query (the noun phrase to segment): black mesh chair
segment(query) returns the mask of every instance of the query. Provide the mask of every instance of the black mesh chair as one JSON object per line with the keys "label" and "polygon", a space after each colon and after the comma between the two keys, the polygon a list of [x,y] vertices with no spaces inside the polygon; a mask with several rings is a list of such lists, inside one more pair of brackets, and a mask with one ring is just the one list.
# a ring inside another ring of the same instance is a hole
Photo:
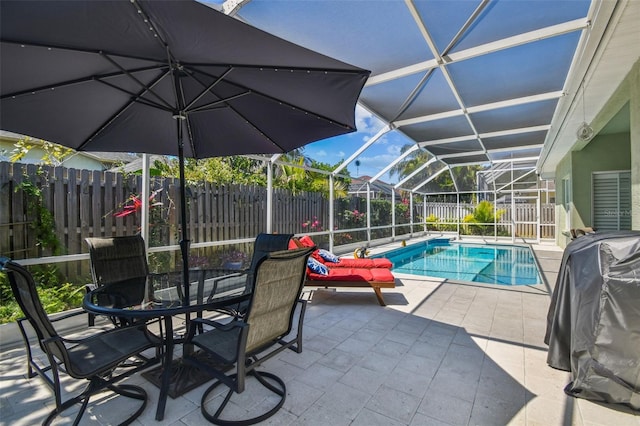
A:
{"label": "black mesh chair", "polygon": [[[60,336],[49,319],[39,299],[33,277],[25,268],[6,258],[0,258],[0,269],[7,274],[13,294],[27,320],[34,329],[41,348],[48,358],[49,366],[41,369],[34,364],[35,371],[53,391],[55,399],[55,407],[42,424],[48,425],[61,413],[76,404],[81,405],[73,424],[78,424],[84,413],[91,397],[96,394],[109,390],[123,396],[141,401],[141,405],[120,424],[129,424],[143,412],[147,401],[147,395],[144,389],[138,386],[125,384],[115,385],[118,381],[156,363],[157,359],[144,356],[143,352],[151,348],[159,349],[160,342],[156,337],[148,333],[144,325],[116,328],[103,332],[95,333],[87,337],[72,340]],[[81,393],[64,401],[60,380],[61,373],[76,379],[88,380],[87,385]]]}
{"label": "black mesh chair", "polygon": [[[264,362],[286,349],[292,349],[299,353],[302,349],[302,330],[306,301],[300,299],[306,270],[306,264],[312,247],[268,253],[257,262],[252,284],[253,290],[245,316],[233,318],[231,322],[224,324],[216,321],[199,318],[193,320],[186,338],[183,359],[185,363],[195,366],[217,379],[202,395],[201,410],[205,418],[213,423],[223,425],[249,425],[265,420],[277,412],[285,402],[286,390],[284,382],[273,374],[255,370]],[[276,401],[272,408],[260,415],[249,419],[223,419],[223,412],[235,393],[242,393],[245,389],[245,376],[252,376],[275,396],[267,401]],[[223,401],[212,415],[207,408],[207,398],[222,383],[230,389]],[[294,323],[297,304],[300,304],[297,331],[293,337],[289,336]],[[200,326],[208,327],[203,333],[195,334]],[[227,374],[235,365],[235,374]]]}
{"label": "black mesh chair", "polygon": [[[113,286],[109,296],[111,300],[103,300],[101,304],[119,307],[130,306],[140,304],[144,299],[149,272],[144,239],[139,235],[125,236],[102,238],[86,238],[85,240],[89,248],[90,260],[93,283],[86,286],[89,291],[101,286],[117,283]],[[111,321],[118,326],[126,325],[131,321],[126,318],[115,318]],[[89,313],[89,326],[94,324],[94,316]]]}
{"label": "black mesh chair", "polygon": [[[231,296],[236,293],[241,293],[247,291],[247,286],[251,286],[253,282],[253,275],[260,260],[261,260],[271,252],[287,250],[293,234],[277,234],[259,233],[254,242],[253,253],[250,265],[248,269],[242,271],[221,275],[220,270],[212,269],[202,271],[199,278],[198,295],[198,300],[202,301],[206,295],[210,298]],[[242,302],[242,303],[218,310],[234,316],[240,316],[247,310],[248,302]]]}

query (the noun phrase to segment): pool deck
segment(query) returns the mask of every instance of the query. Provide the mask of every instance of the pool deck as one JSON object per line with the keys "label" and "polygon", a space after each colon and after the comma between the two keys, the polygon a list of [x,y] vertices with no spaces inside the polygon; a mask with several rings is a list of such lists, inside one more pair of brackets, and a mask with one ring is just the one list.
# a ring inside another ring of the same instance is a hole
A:
{"label": "pool deck", "polygon": [[[462,283],[399,274],[396,289],[382,289],[388,306],[380,307],[371,289],[311,289],[305,293],[310,301],[304,323],[304,348],[301,354],[287,351],[264,364],[263,369],[279,375],[287,383],[287,397],[283,408],[264,425],[537,425],[544,426],[595,425],[640,426],[640,414],[620,405],[601,404],[565,396],[562,388],[570,381],[567,373],[546,366],[546,346],[543,341],[547,312],[562,254],[560,249],[550,244],[533,247],[547,284],[511,287]],[[48,390],[38,378],[26,380],[23,349],[2,350],[0,360],[0,425],[31,425],[42,422],[53,402]],[[154,421],[158,389],[137,375],[127,380],[145,386],[150,396],[148,407],[134,425],[206,425],[199,408],[204,385],[176,399],[169,399],[164,421]],[[128,403],[106,399],[91,407],[82,424],[110,424],[110,410],[125,411]],[[260,405],[259,397],[247,389],[236,409],[250,411]]]}

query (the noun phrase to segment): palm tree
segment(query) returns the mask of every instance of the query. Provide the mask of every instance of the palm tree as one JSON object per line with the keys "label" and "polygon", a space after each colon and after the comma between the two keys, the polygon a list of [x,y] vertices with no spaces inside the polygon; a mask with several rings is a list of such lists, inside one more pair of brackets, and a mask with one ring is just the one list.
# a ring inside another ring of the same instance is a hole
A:
{"label": "palm tree", "polygon": [[[442,173],[433,180],[434,185],[440,188],[441,192],[456,192],[456,187],[451,177],[452,173],[456,181],[457,187],[461,190],[474,188],[476,173],[482,168],[479,166],[462,166],[451,168],[451,173]],[[434,157],[425,150],[418,150],[415,154],[404,159],[394,166],[389,172],[391,176],[397,175],[401,179],[408,176],[432,158]],[[436,162],[427,167],[423,175],[427,177],[435,173],[443,167],[441,163]],[[408,144],[401,148],[401,153],[405,152],[414,145]]]}

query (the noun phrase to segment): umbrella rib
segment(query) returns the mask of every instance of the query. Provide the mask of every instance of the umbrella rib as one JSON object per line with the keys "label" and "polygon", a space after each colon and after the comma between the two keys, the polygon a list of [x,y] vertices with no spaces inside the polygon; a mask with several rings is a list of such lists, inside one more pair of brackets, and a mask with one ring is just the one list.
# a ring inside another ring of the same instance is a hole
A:
{"label": "umbrella rib", "polygon": [[[343,123],[338,122],[325,116],[304,108],[302,108],[274,97],[240,84],[225,79],[225,82],[236,87],[270,100],[274,102],[288,106],[292,108],[317,117],[326,121],[343,127],[346,129],[355,130],[353,127]],[[198,69],[190,69],[189,70],[192,74],[193,78],[203,86],[207,86],[205,84],[193,75],[193,73],[198,73],[211,78],[219,78],[215,76]],[[211,93],[217,96],[212,90]]]}
{"label": "umbrella rib", "polygon": [[150,93],[170,109],[174,108],[164,99],[159,95],[152,90],[150,85],[149,87],[142,82],[130,73],[113,59],[109,55],[100,53],[106,59],[113,65],[118,68],[132,80],[138,84],[146,91]]}
{"label": "umbrella rib", "polygon": [[[256,126],[242,114],[236,109],[227,103],[227,107],[244,120],[252,127],[261,134],[274,145],[278,147],[282,152],[286,152],[286,149],[285,149]],[[187,69],[185,66],[184,70],[188,72],[191,77],[198,83],[204,87],[208,86],[198,78],[195,74],[196,72],[209,77],[217,80],[215,81],[222,81],[219,77],[197,70]],[[226,82],[235,86],[244,88],[247,91],[240,95],[243,96],[252,92],[249,88],[227,81]],[[219,96],[213,92],[212,88],[207,91],[217,97]],[[226,100],[219,100],[218,103],[224,102]],[[239,96],[235,96],[234,98]]]}
{"label": "umbrella rib", "polygon": [[[146,99],[141,98],[141,95],[124,89],[113,84],[99,79],[95,80],[105,85],[129,95],[133,98],[136,98],[134,102],[139,103],[158,109],[170,112],[173,112],[173,109]],[[166,72],[160,79],[161,79],[168,74]]]}
{"label": "umbrella rib", "polygon": [[[329,68],[308,67],[284,65],[280,66],[276,65],[261,65],[226,63],[208,63],[190,62],[187,66],[194,67],[209,67],[213,65],[222,66],[227,66],[233,68],[242,68],[262,70],[270,70],[294,71],[315,72],[336,74],[359,75],[369,75],[371,71],[363,70],[335,69]],[[182,64],[186,66],[187,64]]]}
{"label": "umbrella rib", "polygon": [[[91,76],[67,81],[49,85],[39,87],[12,93],[0,96],[0,99],[4,99],[33,94],[41,91],[52,90],[69,86],[80,84],[97,80],[106,79],[123,75],[122,71],[111,73]],[[162,69],[164,66],[155,65],[153,66],[145,67],[133,69],[128,71],[134,73]]]}
{"label": "umbrella rib", "polygon": [[195,112],[200,112],[209,110],[220,109],[222,106],[218,104],[228,103],[227,102],[247,95],[252,93],[250,90],[245,92],[232,96],[213,102],[203,105],[188,111],[192,113]]}
{"label": "umbrella rib", "polygon": [[[119,110],[105,121],[103,125],[86,139],[79,146],[76,150],[81,150],[99,134],[132,105],[139,102],[139,98],[146,92],[147,88],[145,86],[138,94],[134,96]],[[157,77],[148,87],[152,87],[159,83],[169,72],[165,72],[164,74]],[[105,81],[101,83],[106,84]]]}
{"label": "umbrella rib", "polygon": [[[191,107],[207,93],[212,93],[211,90],[230,73],[234,69],[230,66],[222,75],[215,79],[213,83],[212,83],[206,88],[187,105],[185,106],[184,110],[190,110]],[[197,81],[202,84],[202,83],[195,78],[192,73],[190,75]]]}

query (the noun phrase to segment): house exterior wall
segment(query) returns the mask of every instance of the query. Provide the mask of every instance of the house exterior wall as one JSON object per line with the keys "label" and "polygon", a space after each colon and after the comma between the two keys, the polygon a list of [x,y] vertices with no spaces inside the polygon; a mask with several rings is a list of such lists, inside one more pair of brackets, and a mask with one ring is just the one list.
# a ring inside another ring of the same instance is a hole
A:
{"label": "house exterior wall", "polygon": [[[82,155],[78,155],[78,153],[73,153],[72,155],[64,159],[62,163],[56,165],[61,165],[70,168],[92,170],[104,170],[105,166],[101,161]],[[30,164],[40,164],[45,155],[45,151],[37,146],[34,146],[20,161],[21,163]],[[16,140],[6,139],[0,139],[0,153],[3,153],[3,156],[10,157],[12,152],[15,148],[15,144]]]}
{"label": "house exterior wall", "polygon": [[630,138],[631,198],[631,221],[632,229],[640,230],[640,61],[637,61],[630,74]]}
{"label": "house exterior wall", "polygon": [[572,180],[571,174],[572,168],[572,156],[569,154],[562,159],[556,168],[556,179],[555,183],[556,191],[556,209],[555,213],[556,227],[556,244],[562,247],[566,246],[570,240],[568,232],[570,226],[569,225],[567,219],[567,211],[565,208],[565,200],[567,195],[565,192],[565,188],[563,180],[568,177]]}
{"label": "house exterior wall", "polygon": [[576,228],[593,226],[592,211],[592,173],[600,171],[618,171],[629,170],[631,165],[629,133],[608,135],[598,135],[582,150],[572,152],[573,202],[574,208],[572,215],[572,227]]}
{"label": "house exterior wall", "polygon": [[555,181],[557,194],[556,209],[556,222],[557,226],[556,243],[564,248],[571,238],[562,232],[567,230],[566,213],[563,205],[564,197],[563,179],[569,175],[571,179],[572,199],[570,228],[578,228],[592,225],[592,173],[598,171],[612,171],[631,170],[631,225],[633,230],[640,230],[640,61],[637,61],[614,93],[594,119],[591,125],[598,133],[627,102],[629,103],[630,129],[628,133],[598,135],[586,144],[576,142],[572,150],[556,165]]}

